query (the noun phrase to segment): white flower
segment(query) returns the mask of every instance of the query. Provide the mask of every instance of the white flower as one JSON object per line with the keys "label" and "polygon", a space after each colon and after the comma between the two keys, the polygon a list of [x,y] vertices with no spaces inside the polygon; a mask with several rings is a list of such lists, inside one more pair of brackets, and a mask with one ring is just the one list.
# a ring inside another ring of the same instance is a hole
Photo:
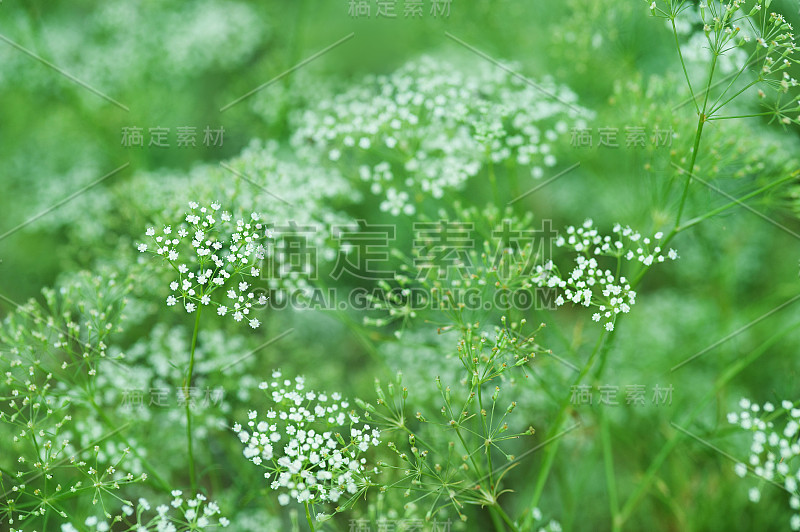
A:
{"label": "white flower", "polygon": [[611,270],[603,268],[603,261],[611,265],[623,258],[627,261],[635,260],[647,266],[657,262],[663,262],[664,257],[660,246],[649,249],[652,240],[634,231],[629,227],[623,227],[619,224],[613,225],[614,236],[600,234],[591,219],[587,219],[580,227],[569,226],[566,230],[566,236],[559,236],[554,242],[557,247],[568,247],[576,252],[574,267],[565,271],[569,275],[562,275],[550,260],[543,266],[537,266],[531,279],[535,285],[545,288],[559,288],[564,291],[554,299],[555,306],[561,306],[567,301],[587,307],[595,305],[602,311],[592,315],[592,321],[601,322],[603,317],[607,318],[603,325],[607,331],[613,331],[612,317],[619,313],[629,313],[635,301],[636,295],[626,277],[614,275]]}
{"label": "white flower", "polygon": [[[305,389],[304,378],[284,379],[276,369],[272,382],[263,382],[258,386],[275,408],[268,408],[264,419],[259,419],[256,410],[250,411],[246,429],[237,431],[239,438],[245,445],[243,455],[257,466],[265,468],[265,476],[272,490],[278,491],[278,500],[281,505],[287,505],[293,499],[299,502],[337,502],[343,492],[354,493],[366,482],[367,466],[362,454],[379,442],[379,432],[368,425],[358,426],[358,416],[345,416],[350,404],[338,394],[328,395]],[[234,424],[234,432],[243,427]]]}
{"label": "white flower", "polygon": [[[394,216],[414,214],[419,193],[439,199],[448,191],[460,189],[487,164],[534,165],[538,168],[557,164],[550,143],[558,137],[555,131],[569,131],[565,118],[590,117],[592,113],[573,105],[562,105],[564,99],[546,100],[533,87],[516,83],[513,77],[488,65],[478,64],[468,72],[456,69],[450,64],[428,58],[409,64],[378,81],[368,79],[352,90],[324,99],[303,114],[294,126],[293,147],[312,165],[333,161],[343,168],[355,164],[365,190],[381,196],[378,200],[379,209]],[[576,99],[574,93],[547,80],[540,80],[538,85],[571,101]],[[482,97],[476,98],[476,87],[481,87]]]}
{"label": "white flower", "polygon": [[[208,306],[214,302],[216,289],[227,290],[230,298],[236,299],[234,319],[240,322],[262,298],[252,291],[244,293],[251,286],[247,279],[259,275],[259,268],[252,266],[265,257],[266,237],[259,236],[264,228],[257,213],[251,213],[247,219],[241,219],[231,222],[231,214],[224,212],[220,213],[221,222],[210,214],[219,210],[221,206],[215,201],[208,209],[196,202],[190,202],[191,212],[186,215],[186,222],[192,225],[182,224],[175,230],[169,225],[164,226],[163,234],[170,237],[156,236],[154,227],[147,228],[147,235],[154,239],[157,248],[156,253],[166,257],[178,271],[178,278],[169,283],[170,290],[174,292],[180,289],[186,311],[190,313],[195,311],[198,305]],[[166,301],[169,306],[176,305],[178,298],[171,295]],[[228,307],[218,307],[217,313],[221,316],[227,315]],[[247,321],[254,327],[261,322],[251,318]],[[239,295],[232,289],[238,286],[243,293]],[[138,244],[139,251],[147,249],[145,244]]]}

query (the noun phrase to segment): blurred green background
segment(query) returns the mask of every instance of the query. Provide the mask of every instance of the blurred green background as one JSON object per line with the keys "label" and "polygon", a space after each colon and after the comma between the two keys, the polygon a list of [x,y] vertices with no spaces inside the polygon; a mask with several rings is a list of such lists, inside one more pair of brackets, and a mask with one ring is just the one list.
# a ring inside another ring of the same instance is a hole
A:
{"label": "blurred green background", "polygon": [[[687,157],[695,119],[690,106],[672,109],[685,95],[672,37],[661,19],[651,19],[645,2],[453,0],[448,17],[404,18],[401,0],[394,20],[371,16],[351,17],[347,1],[222,1],[56,2],[3,0],[0,13],[0,234],[9,232],[125,163],[130,166],[0,240],[0,316],[69,272],[114,262],[141,234],[149,220],[162,214],[137,207],[116,209],[132,194],[148,195],[139,176],[186,183],[187,198],[193,197],[191,172],[234,158],[256,138],[286,142],[301,111],[373,74],[387,74],[426,54],[464,65],[486,61],[447,36],[446,31],[535,80],[547,76],[575,91],[582,106],[597,112],[590,128],[668,124],[677,133],[670,147],[646,150],[572,147],[567,133],[559,141],[559,170],[577,161],[581,167],[516,208],[553,220],[556,228],[591,218],[605,227],[616,221],[645,229],[665,227],[673,214],[675,177],[670,164]],[[724,417],[741,395],[763,401],[797,397],[800,365],[797,353],[800,306],[791,305],[709,351],[696,362],[672,373],[669,368],[791,299],[799,290],[797,237],[744,209],[734,209],[681,235],[673,242],[682,259],[659,267],[641,287],[639,300],[613,351],[606,379],[610,385],[674,385],[672,406],[610,409],[617,476],[623,500],[631,493],[678,423],[709,392],[714,396],[689,429],[742,458],[742,442],[729,435]],[[758,506],[747,501],[747,484],[734,475],[730,461],[695,441],[684,439],[670,455],[625,528],[631,530],[780,530],[786,528],[788,510],[780,490],[767,490]],[[752,118],[745,122],[716,123],[707,131],[698,171],[736,198],[797,168],[799,132]],[[347,319],[273,313],[274,327],[315,328],[313,337],[293,336],[258,363],[306,373],[321,384],[334,383],[347,394],[370,397],[373,378],[386,370],[372,358]],[[540,506],[569,530],[609,530],[603,467],[592,407],[577,407],[573,415],[583,427],[566,437]],[[549,325],[539,342],[580,366],[596,338],[577,310],[535,316]],[[797,190],[785,186],[751,205],[791,231],[800,232]],[[443,361],[410,340],[395,341],[388,335],[360,332],[380,339],[380,349],[397,358],[415,356],[421,376]],[[170,127],[170,148],[122,146],[122,128]],[[565,369],[550,358],[535,362],[536,382],[563,397]],[[726,368],[772,341],[762,357],[716,393],[712,384]],[[554,404],[533,390],[528,407],[531,424],[546,432]],[[352,38],[227,110],[220,109],[352,33]],[[728,200],[700,185],[693,189],[688,208],[696,214]],[[525,496],[539,459],[537,455],[510,477],[515,490]],[[15,47],[10,40],[127,107],[118,107]],[[176,127],[197,127],[197,147],[178,148],[175,141]],[[225,129],[223,146],[201,146],[203,128]],[[798,26],[797,3],[786,0],[772,5]],[[481,204],[485,190],[478,187],[462,196],[466,204]],[[152,319],[136,324],[128,338],[149,334]],[[369,203],[348,214],[381,216]]]}

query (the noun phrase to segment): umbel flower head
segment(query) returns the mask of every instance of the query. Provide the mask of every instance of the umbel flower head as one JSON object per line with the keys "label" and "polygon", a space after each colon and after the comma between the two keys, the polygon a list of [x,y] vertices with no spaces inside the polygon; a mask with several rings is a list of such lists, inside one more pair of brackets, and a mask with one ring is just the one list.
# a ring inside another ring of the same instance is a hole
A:
{"label": "umbel flower head", "polygon": [[620,313],[628,313],[635,302],[636,294],[627,278],[602,267],[598,259],[605,257],[616,259],[618,268],[622,261],[636,261],[647,267],[667,259],[676,260],[678,256],[676,250],[670,249],[665,253],[660,244],[664,236],[660,231],[651,238],[643,236],[630,228],[616,224],[613,229],[614,236],[601,235],[590,218],[579,227],[568,226],[566,237],[560,236],[555,242],[556,247],[568,247],[577,253],[574,269],[567,275],[563,275],[552,261],[537,267],[531,282],[540,287],[559,288],[564,291],[554,300],[557,306],[564,305],[567,301],[587,307],[594,306],[597,310],[591,318],[596,322],[603,320],[606,331],[613,331],[615,316]]}
{"label": "umbel flower head", "polygon": [[388,76],[370,76],[351,89],[321,100],[313,107],[298,115],[292,143],[299,156],[315,164],[325,160],[350,174],[355,167],[365,188],[380,200],[380,209],[395,216],[414,214],[421,197],[442,198],[448,191],[460,189],[485,167],[504,164],[520,166],[537,178],[557,163],[554,142],[573,125],[584,123],[593,113],[576,105],[577,97],[571,90],[548,79],[540,80],[535,88],[495,65],[471,65],[469,70],[457,68],[451,62],[426,57],[408,64]]}
{"label": "umbel flower head", "polygon": [[[259,328],[260,320],[250,317],[253,304],[264,305],[267,298],[263,295],[256,295],[249,281],[260,274],[258,263],[266,257],[265,244],[269,237],[269,232],[261,222],[258,213],[251,213],[249,220],[241,219],[233,221],[231,214],[225,211],[220,212],[220,203],[212,203],[208,208],[195,202],[189,202],[190,211],[177,229],[167,224],[160,230],[150,226],[146,232],[152,244],[140,243],[136,246],[141,253],[151,253],[161,257],[177,272],[177,278],[169,284],[171,293],[166,299],[166,305],[173,306],[180,302],[188,313],[193,313],[201,306],[213,305],[220,316],[230,315],[238,322],[246,319],[252,328]],[[225,291],[226,295],[222,301],[213,300],[212,295],[218,291]]]}
{"label": "umbel flower head", "polygon": [[[379,431],[361,422],[348,403],[337,393],[328,394],[305,390],[304,378],[284,379],[280,371],[273,371],[271,382],[263,382],[258,386],[265,392],[270,407],[265,410],[250,410],[245,429],[238,422],[232,427],[245,447],[243,453],[251,462],[267,470],[264,475],[273,490],[279,492],[278,503],[286,506],[293,499],[300,503],[311,504],[328,502],[337,503],[344,497],[353,500],[370,486],[364,453],[379,443]],[[346,507],[347,503],[338,505]]]}

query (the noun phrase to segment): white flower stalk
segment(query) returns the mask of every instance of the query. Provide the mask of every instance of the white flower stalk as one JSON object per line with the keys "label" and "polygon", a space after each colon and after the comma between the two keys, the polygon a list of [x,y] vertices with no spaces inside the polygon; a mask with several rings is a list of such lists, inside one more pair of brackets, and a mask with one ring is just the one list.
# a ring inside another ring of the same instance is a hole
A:
{"label": "white flower stalk", "polygon": [[[540,287],[559,288],[564,292],[555,299],[556,306],[561,306],[568,302],[586,307],[595,307],[596,311],[591,318],[596,322],[603,321],[606,331],[613,331],[616,314],[629,312],[635,303],[636,294],[627,278],[618,274],[623,261],[640,263],[645,267],[668,260],[675,260],[679,257],[673,248],[665,252],[659,244],[664,236],[661,232],[656,233],[653,238],[645,237],[629,228],[616,224],[613,229],[614,236],[602,236],[594,226],[592,220],[588,219],[578,228],[571,226],[566,229],[567,236],[557,237],[555,246],[569,248],[578,253],[575,259],[575,266],[567,275],[563,274],[552,261],[536,268],[532,282]],[[604,257],[617,260],[615,271],[603,267],[599,261]]]}
{"label": "white flower stalk", "polygon": [[[169,285],[171,293],[166,299],[167,306],[174,306],[180,301],[187,313],[194,313],[201,306],[215,306],[217,314],[221,316],[230,315],[237,323],[246,320],[252,328],[260,327],[260,321],[250,316],[253,305],[265,305],[266,297],[255,293],[249,281],[260,274],[258,263],[266,257],[265,244],[268,238],[268,234],[257,213],[252,213],[249,220],[240,219],[234,222],[229,212],[219,212],[219,203],[212,203],[210,207],[200,206],[195,202],[189,202],[190,211],[181,225],[176,229],[168,225],[158,231],[153,227],[148,228],[146,234],[151,240],[151,244],[140,243],[136,246],[141,253],[149,252],[161,257],[179,274]],[[227,288],[225,298],[221,301],[212,300],[212,295]]]}
{"label": "white flower stalk", "polygon": [[[771,483],[780,485],[790,494],[789,501],[793,514],[790,520],[790,530],[800,530],[800,443],[797,438],[800,434],[800,406],[787,400],[782,401],[778,407],[770,402],[760,405],[743,398],[739,403],[740,411],[727,414],[728,422],[752,433],[750,455],[746,463],[737,463],[734,467],[735,474],[743,478],[750,472],[759,478]],[[762,494],[759,487],[751,487],[747,494],[751,502],[756,503],[760,501]],[[780,426],[776,426],[777,419],[784,421]]]}
{"label": "white flower stalk", "polygon": [[207,530],[227,527],[231,521],[222,516],[218,505],[200,493],[193,498],[185,499],[181,490],[173,490],[170,505],[162,504],[152,510],[148,500],[140,498],[135,506],[130,502],[124,503],[119,514],[113,517],[109,515],[105,519],[90,515],[79,528],[71,523],[62,525],[61,532],[76,532],[83,530],[94,532],[106,532],[113,529],[125,532],[175,532]]}
{"label": "white flower stalk", "polygon": [[361,422],[348,403],[337,393],[328,394],[305,390],[304,378],[283,379],[280,371],[274,371],[272,382],[262,382],[259,387],[264,391],[270,405],[267,410],[251,410],[244,428],[237,422],[233,428],[244,445],[243,456],[266,470],[264,474],[272,489],[278,492],[278,502],[284,506],[294,500],[308,507],[318,503],[337,503],[337,509],[348,506],[343,500],[353,500],[367,489],[370,484],[364,453],[379,443],[380,432]]}

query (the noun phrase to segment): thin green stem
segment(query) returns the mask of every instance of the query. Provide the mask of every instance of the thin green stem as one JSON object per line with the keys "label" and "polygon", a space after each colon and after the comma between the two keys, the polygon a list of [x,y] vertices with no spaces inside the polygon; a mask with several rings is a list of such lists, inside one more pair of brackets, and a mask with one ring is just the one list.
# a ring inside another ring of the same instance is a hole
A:
{"label": "thin green stem", "polygon": [[470,449],[465,440],[462,434],[458,424],[454,425],[454,429],[460,442],[465,450],[468,454],[470,460],[479,478],[483,478],[483,473],[478,463],[475,459],[473,453],[470,452]]}
{"label": "thin green stem", "polygon": [[731,208],[742,204],[742,202],[752,198],[768,190],[784,183],[796,179],[800,175],[800,171],[796,171],[788,176],[777,181],[768,184],[750,193],[713,210],[708,212],[701,216],[691,219],[676,229],[678,233],[700,223],[705,220],[714,216]]}
{"label": "thin green stem", "polygon": [[[555,456],[559,448],[559,439],[550,443],[545,450],[545,455],[538,474],[535,485],[534,493],[528,506],[528,510],[521,526],[522,530],[530,527],[532,523],[532,509],[538,507],[539,501],[554,461]],[[572,386],[576,386],[582,382],[595,362],[606,335],[601,334],[587,362],[574,382]],[[561,431],[567,417],[567,411],[571,398],[571,393],[562,402],[559,409],[553,429],[549,432],[546,439],[552,438]]]}
{"label": "thin green stem", "polygon": [[766,111],[768,112],[750,114],[742,115],[736,115],[717,117],[713,117],[707,118],[707,121],[726,120],[732,119],[749,118],[774,115],[776,113],[773,111]]}
{"label": "thin green stem", "polygon": [[493,470],[491,454],[491,445],[485,443],[491,439],[491,435],[487,426],[485,411],[482,400],[482,381],[479,381],[477,385],[477,394],[480,412],[479,412],[481,419],[485,439],[484,444],[487,460],[489,480],[490,486],[494,487]]}
{"label": "thin green stem", "polygon": [[[736,206],[740,206],[744,202],[782,184],[800,177],[800,169],[787,176],[777,181],[768,184],[756,190],[706,213],[698,217],[696,217],[673,229],[665,238],[661,244],[662,248],[666,247],[676,235],[716,215]],[[630,284],[634,289],[649,270],[651,266],[646,266],[634,278]]]}
{"label": "thin green stem", "polygon": [[509,527],[513,532],[519,532],[519,528],[513,521],[510,517],[503,509],[499,503],[496,503],[492,508],[499,514],[502,519]]}
{"label": "thin green stem", "polygon": [[[708,114],[710,117],[748,89],[761,81],[760,79],[756,79],[756,80],[749,83],[743,88],[722,103],[715,102]],[[737,75],[731,83],[737,79],[738,79],[738,75]]]}
{"label": "thin green stem", "polygon": [[494,528],[497,532],[506,532],[506,527],[504,526],[502,518],[500,514],[497,510],[497,506],[490,506],[489,509],[489,514],[493,524]]}
{"label": "thin green stem", "polygon": [[315,528],[313,522],[313,520],[310,514],[310,508],[308,502],[304,503],[305,508],[305,512],[307,521],[310,528],[311,532],[315,532]]}
{"label": "thin green stem", "polygon": [[702,136],[703,127],[707,118],[706,114],[710,90],[716,66],[718,55],[714,53],[710,69],[702,108],[699,113],[695,137],[687,176],[678,209],[678,213],[676,219],[675,227],[679,227],[688,194],[689,186],[691,182],[693,173],[699,150],[700,141]]}
{"label": "thin green stem", "polygon": [[607,354],[613,344],[613,342],[616,337],[616,332],[620,324],[623,319],[623,315],[617,315],[614,325],[615,325],[614,330],[609,335],[607,340],[601,349],[598,362],[597,367],[593,375],[594,380],[601,378],[608,360]]}
{"label": "thin green stem", "polygon": [[672,27],[676,46],[681,64],[690,93],[692,101],[698,113],[700,112],[687,70],[682,54],[680,45],[676,26],[674,17],[670,19]]}
{"label": "thin green stem", "polygon": [[610,514],[612,518],[612,530],[617,531],[621,528],[618,525],[619,504],[614,467],[613,456],[608,415],[605,409],[602,409],[601,416],[601,436],[605,470],[606,483],[608,494]]}
{"label": "thin green stem", "polygon": [[[745,87],[729,98],[725,102],[720,104],[720,102],[727,93],[745,71],[747,67],[755,62],[758,54],[757,50],[751,53],[744,65],[741,67],[725,89],[714,102],[711,107],[711,111],[707,114],[712,115],[733,100],[750,87],[761,81],[760,77],[754,81],[752,81]],[[728,48],[720,53],[721,56],[729,51],[733,48]]]}
{"label": "thin green stem", "polygon": [[705,116],[701,111],[698,121],[689,167],[679,205],[676,220],[675,227],[679,227],[680,223],[687,198],[689,188],[692,178],[694,168],[696,161],[705,120]]}
{"label": "thin green stem", "polygon": [[187,374],[184,380],[184,386],[183,388],[187,426],[187,449],[189,461],[190,484],[193,492],[197,492],[196,469],[193,450],[193,442],[192,423],[190,393],[194,365],[197,340],[200,324],[200,319],[202,306],[198,306],[197,309],[191,345],[190,361]]}

